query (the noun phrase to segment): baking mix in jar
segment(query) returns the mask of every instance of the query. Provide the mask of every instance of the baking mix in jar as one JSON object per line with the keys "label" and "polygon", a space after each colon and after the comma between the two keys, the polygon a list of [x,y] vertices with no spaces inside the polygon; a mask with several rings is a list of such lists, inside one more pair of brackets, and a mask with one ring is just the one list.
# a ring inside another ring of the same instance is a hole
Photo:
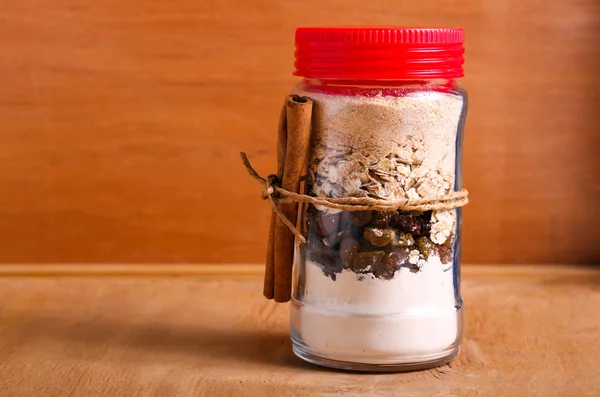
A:
{"label": "baking mix in jar", "polygon": [[408,370],[432,367],[446,363],[458,354],[462,327],[460,277],[461,206],[466,203],[466,192],[462,190],[461,165],[462,136],[467,106],[466,92],[455,79],[463,77],[464,32],[459,29],[338,28],[299,28],[296,33],[296,75],[304,77],[292,93],[312,100],[312,116],[304,195],[325,200],[322,205],[315,201],[301,205],[299,228],[306,242],[296,241],[291,316],[291,330],[294,352],[305,360],[326,366],[357,370]]}

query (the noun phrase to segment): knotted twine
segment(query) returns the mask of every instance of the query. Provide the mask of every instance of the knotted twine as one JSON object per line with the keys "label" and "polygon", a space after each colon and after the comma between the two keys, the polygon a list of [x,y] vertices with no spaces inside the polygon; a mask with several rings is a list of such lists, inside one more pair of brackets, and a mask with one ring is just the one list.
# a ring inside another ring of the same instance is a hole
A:
{"label": "knotted twine", "polygon": [[240,152],[241,159],[248,173],[264,187],[261,195],[262,199],[269,201],[275,213],[301,243],[305,243],[306,239],[277,207],[277,204],[294,203],[306,203],[333,209],[348,211],[364,211],[368,210],[383,211],[394,211],[398,210],[411,211],[449,210],[464,206],[468,203],[468,191],[464,189],[457,191],[453,191],[446,195],[436,197],[413,199],[403,199],[389,200],[366,197],[349,197],[339,198],[317,197],[292,192],[282,188],[276,175],[271,174],[266,178],[259,175],[252,166],[245,152]]}

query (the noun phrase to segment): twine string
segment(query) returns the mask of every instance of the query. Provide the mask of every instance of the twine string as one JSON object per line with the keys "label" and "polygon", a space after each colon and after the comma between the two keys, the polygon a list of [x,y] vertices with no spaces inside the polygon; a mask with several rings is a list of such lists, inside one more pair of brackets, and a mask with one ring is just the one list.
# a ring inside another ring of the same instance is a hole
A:
{"label": "twine string", "polygon": [[363,211],[367,210],[384,211],[393,211],[397,210],[412,211],[447,210],[465,206],[468,202],[468,190],[453,191],[443,196],[426,198],[386,200],[367,197],[349,197],[339,198],[317,197],[292,192],[282,188],[277,176],[272,174],[265,178],[259,175],[252,166],[246,154],[241,151],[240,155],[247,172],[264,187],[260,197],[269,201],[273,210],[279,218],[290,230],[300,242],[305,243],[305,238],[278,208],[276,204],[306,203],[333,209],[348,211]]}

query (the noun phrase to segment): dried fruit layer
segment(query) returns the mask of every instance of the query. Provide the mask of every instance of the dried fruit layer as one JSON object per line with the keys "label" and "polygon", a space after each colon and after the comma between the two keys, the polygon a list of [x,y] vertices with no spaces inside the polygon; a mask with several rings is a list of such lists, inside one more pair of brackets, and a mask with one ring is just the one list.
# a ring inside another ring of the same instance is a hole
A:
{"label": "dried fruit layer", "polygon": [[[373,274],[376,278],[389,279],[403,266],[415,272],[419,270],[423,263],[432,256],[439,256],[442,263],[447,264],[452,261],[452,243],[453,237],[449,236],[444,245],[439,245],[430,240],[432,212],[409,214],[398,211],[385,213],[372,211],[330,213],[317,210],[314,206],[310,206],[307,212],[307,225],[308,237],[307,254],[309,259],[320,264],[327,275],[335,279],[335,274],[347,268],[358,274]],[[366,218],[371,220],[365,223]]]}

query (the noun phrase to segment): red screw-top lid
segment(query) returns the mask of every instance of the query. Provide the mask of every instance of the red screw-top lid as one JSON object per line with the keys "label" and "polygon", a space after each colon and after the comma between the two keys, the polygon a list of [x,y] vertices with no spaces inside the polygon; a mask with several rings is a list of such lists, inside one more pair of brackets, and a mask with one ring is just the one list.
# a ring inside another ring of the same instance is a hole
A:
{"label": "red screw-top lid", "polygon": [[463,76],[464,33],[462,29],[443,28],[439,29],[416,28],[297,28],[295,38],[295,70],[294,75],[311,78],[372,79],[414,79],[457,78]]}

